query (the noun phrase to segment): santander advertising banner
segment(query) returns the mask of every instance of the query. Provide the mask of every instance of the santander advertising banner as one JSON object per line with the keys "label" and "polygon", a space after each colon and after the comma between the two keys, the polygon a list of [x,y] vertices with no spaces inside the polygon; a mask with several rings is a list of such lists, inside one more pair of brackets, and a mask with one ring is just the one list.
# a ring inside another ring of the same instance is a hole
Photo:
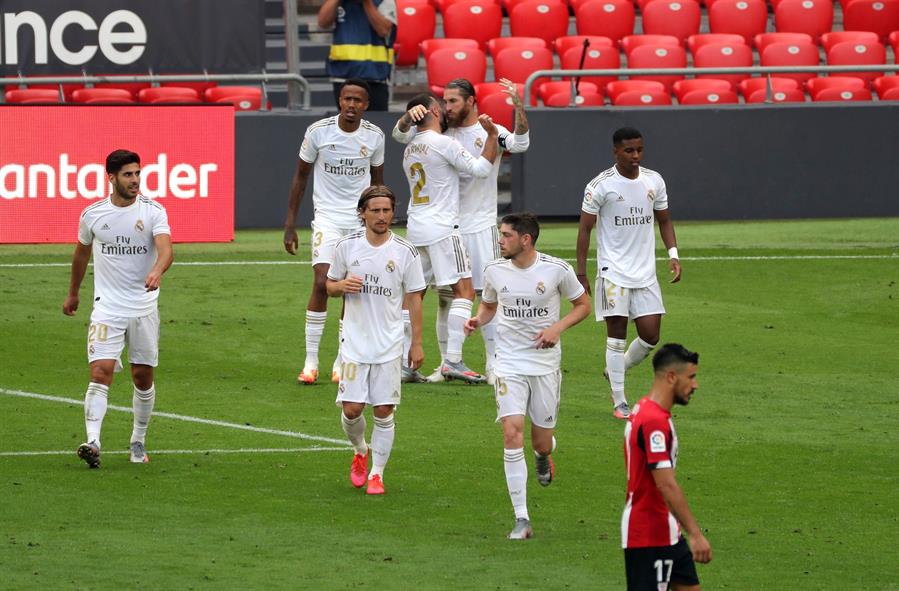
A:
{"label": "santander advertising banner", "polygon": [[234,240],[234,109],[229,105],[211,106],[55,106],[17,105],[0,107],[0,243],[75,243],[80,213],[84,208],[109,195],[110,188],[105,171],[105,158],[113,149],[133,150],[141,156],[141,194],[156,200],[166,208],[174,242],[220,242]]}

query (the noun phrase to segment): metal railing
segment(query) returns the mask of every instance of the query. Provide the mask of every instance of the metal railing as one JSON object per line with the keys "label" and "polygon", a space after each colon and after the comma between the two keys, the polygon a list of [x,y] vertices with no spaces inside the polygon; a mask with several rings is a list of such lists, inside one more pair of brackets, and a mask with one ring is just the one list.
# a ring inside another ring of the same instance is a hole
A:
{"label": "metal railing", "polygon": [[[524,84],[524,105],[530,105],[531,86],[539,78],[602,76],[617,77],[675,75],[752,74],[768,75],[766,102],[771,102],[772,94],[770,75],[807,72],[832,74],[862,72],[899,72],[899,64],[879,64],[875,65],[805,66],[772,66],[693,68],[671,68],[567,69],[538,70],[529,75]],[[575,106],[573,94],[570,105]]]}

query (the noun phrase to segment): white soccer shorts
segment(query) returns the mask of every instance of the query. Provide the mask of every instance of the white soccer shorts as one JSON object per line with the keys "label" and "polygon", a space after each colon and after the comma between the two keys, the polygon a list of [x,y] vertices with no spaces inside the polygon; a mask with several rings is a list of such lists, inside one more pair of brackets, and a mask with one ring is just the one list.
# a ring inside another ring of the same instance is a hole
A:
{"label": "white soccer shorts", "polygon": [[312,265],[323,264],[331,265],[333,261],[336,244],[341,238],[362,228],[361,224],[358,228],[343,229],[317,224],[313,221],[311,224],[312,233],[310,243]]}
{"label": "white soccer shorts", "polygon": [[626,288],[618,286],[607,279],[600,277],[595,284],[595,294],[594,303],[596,320],[601,323],[608,316],[625,316],[632,320],[644,316],[665,314],[659,282],[655,280],[652,285],[642,288]]}
{"label": "white soccer shorts", "polygon": [[496,225],[474,233],[462,234],[463,244],[468,252],[471,263],[471,276],[474,289],[480,291],[484,289],[484,270],[487,264],[501,257],[498,241],[500,234]]}
{"label": "white soccer shorts", "polygon": [[92,312],[88,330],[87,349],[89,363],[99,360],[116,359],[115,372],[122,371],[121,355],[127,343],[129,363],[156,367],[158,363],[158,349],[160,326],[158,309],[148,315],[134,318],[111,317],[96,311]]}
{"label": "white soccer shorts", "polygon": [[461,235],[453,234],[435,243],[424,246],[415,246],[420,255],[425,282],[429,285],[444,286],[455,285],[460,279],[472,277],[471,263],[467,252],[462,242]]}
{"label": "white soccer shorts", "polygon": [[341,365],[341,379],[339,383],[336,403],[339,407],[343,402],[364,403],[372,406],[391,405],[398,405],[401,401],[401,357],[394,360],[380,364],[369,364],[344,361]]}
{"label": "white soccer shorts", "polygon": [[561,383],[561,370],[552,373],[538,376],[519,376],[497,377],[494,384],[497,408],[497,423],[507,416],[527,415],[533,424],[539,427],[550,429],[555,427],[557,421],[560,403]]}

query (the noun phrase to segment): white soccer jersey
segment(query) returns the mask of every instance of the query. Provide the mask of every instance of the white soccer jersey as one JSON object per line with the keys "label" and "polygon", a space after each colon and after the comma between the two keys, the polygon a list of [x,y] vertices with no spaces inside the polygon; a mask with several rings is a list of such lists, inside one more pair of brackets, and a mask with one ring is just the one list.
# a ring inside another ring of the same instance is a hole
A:
{"label": "white soccer jersey", "polygon": [[363,230],[342,238],[337,244],[334,259],[328,273],[328,278],[335,281],[341,280],[350,275],[357,275],[365,279],[361,293],[345,295],[344,327],[341,353],[343,360],[370,364],[385,363],[402,356],[403,336],[402,306],[405,294],[424,290],[426,286],[418,252],[410,242],[392,233],[387,242],[377,247],[370,245]]}
{"label": "white soccer jersey", "polygon": [[[460,210],[459,229],[462,234],[475,233],[496,225],[497,211],[497,181],[502,159],[498,156],[488,177],[482,178],[460,173]],[[450,128],[444,134],[457,140],[467,151],[476,156],[482,153],[488,134],[478,122],[470,126]],[[499,148],[510,153],[518,153],[526,151],[529,146],[529,134],[516,135],[497,123]],[[397,141],[407,145],[415,134],[414,126],[404,133],[395,126],[391,136]]]}
{"label": "white soccer jersey", "polygon": [[132,204],[126,207],[112,205],[111,198],[107,198],[84,209],[79,220],[78,241],[84,245],[92,245],[94,265],[94,310],[116,317],[139,317],[152,313],[156,308],[160,290],[146,291],[145,280],[157,259],[154,237],[161,234],[171,234],[165,209],[155,201],[139,195]]}
{"label": "white soccer jersey", "polygon": [[313,196],[314,218],[317,225],[340,229],[358,229],[359,223],[356,208],[361,192],[371,184],[370,168],[384,164],[384,134],[382,130],[364,119],[354,133],[343,132],[338,125],[338,115],[318,121],[308,127],[298,156],[307,163],[314,163]]}
{"label": "white soccer jersey", "polygon": [[574,301],[585,292],[570,264],[558,258],[539,253],[537,259],[530,267],[523,269],[516,267],[510,260],[500,259],[488,264],[485,270],[485,286],[483,292],[483,302],[498,303],[496,315],[493,321],[497,323],[496,334],[496,359],[494,367],[497,376],[544,375],[560,370],[561,360],[561,343],[550,349],[536,349],[534,336],[560,319],[561,298]]}
{"label": "white soccer jersey", "polygon": [[493,168],[492,163],[482,156],[474,157],[456,140],[433,131],[428,130],[417,133],[405,149],[403,162],[409,183],[411,195],[408,208],[407,237],[413,244],[421,246],[435,243],[451,235],[459,227],[459,190],[460,172],[483,178],[489,176]]}
{"label": "white soccer jersey", "polygon": [[596,240],[599,275],[608,279],[620,287],[631,288],[649,287],[656,279],[654,211],[668,209],[666,186],[660,174],[640,166],[638,179],[629,179],[619,174],[616,167],[612,166],[590,181],[586,188],[582,208],[584,212],[598,216]]}

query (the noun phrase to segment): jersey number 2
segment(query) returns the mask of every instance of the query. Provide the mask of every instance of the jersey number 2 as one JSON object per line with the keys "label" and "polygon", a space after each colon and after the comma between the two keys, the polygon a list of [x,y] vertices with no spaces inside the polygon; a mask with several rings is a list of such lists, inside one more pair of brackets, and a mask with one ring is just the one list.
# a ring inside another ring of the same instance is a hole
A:
{"label": "jersey number 2", "polygon": [[410,177],[414,179],[415,176],[418,175],[418,180],[412,190],[412,202],[413,206],[418,205],[423,205],[429,203],[429,196],[420,194],[421,191],[426,183],[426,175],[422,164],[415,162],[410,167]]}

